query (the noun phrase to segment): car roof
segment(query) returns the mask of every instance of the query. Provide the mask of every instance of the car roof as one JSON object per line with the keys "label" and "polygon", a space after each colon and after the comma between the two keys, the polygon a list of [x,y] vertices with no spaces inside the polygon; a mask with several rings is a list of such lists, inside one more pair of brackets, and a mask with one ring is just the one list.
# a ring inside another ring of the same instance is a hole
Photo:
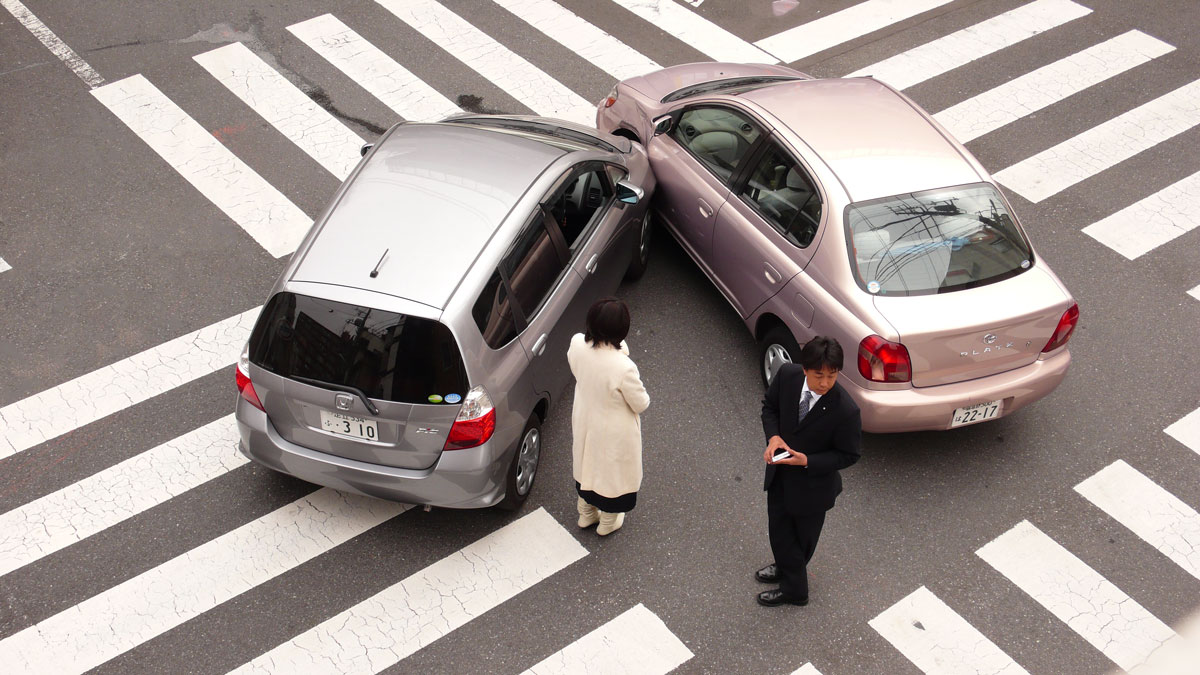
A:
{"label": "car roof", "polygon": [[839,178],[852,200],[860,201],[942,187],[977,182],[985,179],[925,115],[893,89],[871,78],[809,80],[778,84],[739,94],[739,98],[753,102],[795,133],[817,153]]}
{"label": "car roof", "polygon": [[[526,136],[461,125],[445,124],[405,124],[391,133],[377,146],[330,210],[293,273],[291,280],[339,285],[386,293],[441,309],[476,258],[528,187],[567,150]],[[378,276],[370,276],[378,264]]]}

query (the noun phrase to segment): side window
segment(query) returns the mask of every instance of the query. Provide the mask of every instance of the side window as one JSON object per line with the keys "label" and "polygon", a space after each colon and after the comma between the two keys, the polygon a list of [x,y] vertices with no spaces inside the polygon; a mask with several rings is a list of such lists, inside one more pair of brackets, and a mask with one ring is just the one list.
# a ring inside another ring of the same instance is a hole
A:
{"label": "side window", "polygon": [[761,157],[749,173],[746,183],[740,190],[740,195],[758,211],[775,229],[796,246],[807,247],[815,236],[821,215],[821,202],[813,183],[801,165],[775,143],[769,143]]}
{"label": "side window", "polygon": [[671,133],[672,137],[724,181],[728,181],[761,133],[759,127],[748,117],[730,108],[691,108],[683,113]]}
{"label": "side window", "polygon": [[497,348],[509,342],[526,322],[538,312],[566,266],[560,252],[546,228],[542,214],[539,210],[529,222],[505,255],[473,306],[472,315],[489,347]]}
{"label": "side window", "polygon": [[569,179],[566,184],[547,201],[551,216],[561,231],[566,247],[573,252],[586,238],[582,236],[593,224],[607,208],[614,193],[613,185],[605,168],[600,165],[595,165]]}
{"label": "side window", "polygon": [[495,271],[474,304],[472,310],[472,315],[487,345],[494,349],[498,349],[512,340],[517,334],[517,325],[505,286],[499,272]]}

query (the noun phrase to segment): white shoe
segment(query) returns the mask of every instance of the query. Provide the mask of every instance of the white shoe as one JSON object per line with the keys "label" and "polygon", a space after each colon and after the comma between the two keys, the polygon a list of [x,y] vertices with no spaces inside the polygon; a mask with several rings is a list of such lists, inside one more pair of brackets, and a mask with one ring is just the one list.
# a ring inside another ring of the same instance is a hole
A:
{"label": "white shoe", "polygon": [[577,510],[579,514],[578,527],[585,529],[600,522],[600,513],[596,507],[589,504],[581,498],[578,498],[577,505]]}
{"label": "white shoe", "polygon": [[621,528],[623,524],[625,513],[614,513],[599,512],[599,525],[596,531],[598,535],[605,536]]}

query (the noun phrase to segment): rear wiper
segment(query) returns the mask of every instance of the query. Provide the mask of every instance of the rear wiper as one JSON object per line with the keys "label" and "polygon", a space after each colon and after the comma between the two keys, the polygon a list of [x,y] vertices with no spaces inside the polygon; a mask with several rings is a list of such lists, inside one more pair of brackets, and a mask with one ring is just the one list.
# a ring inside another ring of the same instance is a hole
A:
{"label": "rear wiper", "polygon": [[361,389],[348,385],[335,384],[301,376],[292,376],[291,379],[315,386],[356,394],[363,402],[372,415],[378,416],[380,413],[378,409],[369,399]]}

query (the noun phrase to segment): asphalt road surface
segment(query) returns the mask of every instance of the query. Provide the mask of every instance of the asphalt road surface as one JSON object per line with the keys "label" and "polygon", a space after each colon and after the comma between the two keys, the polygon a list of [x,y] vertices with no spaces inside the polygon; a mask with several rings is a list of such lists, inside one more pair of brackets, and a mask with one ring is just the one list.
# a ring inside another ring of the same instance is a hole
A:
{"label": "asphalt road surface", "polygon": [[[904,3],[801,0],[485,0],[306,2],[90,3],[0,0],[0,326],[0,663],[4,672],[225,672],[265,656],[318,659],[337,672],[577,672],[587,665],[619,672],[805,673],[1103,673],[1139,664],[1200,608],[1200,349],[1200,154],[1200,45],[1193,1],[912,0]],[[568,388],[544,428],[543,464],[522,512],[424,510],[339,495],[247,463],[233,448],[233,365],[258,306],[291,252],[280,232],[303,231],[340,184],[339,165],[402,116],[412,97],[396,94],[404,71],[462,109],[585,116],[616,79],[603,57],[567,45],[594,27],[620,40],[638,64],[773,58],[820,77],[860,72],[913,79],[901,88],[957,132],[1000,179],[1039,252],[1075,294],[1082,312],[1070,374],[1054,395],[1007,418],[946,432],[867,436],[810,568],[812,596],[808,607],[760,608],[752,572],[768,562],[756,344],[730,306],[666,233],[659,232],[647,276],[620,289],[634,316],[630,344],[653,402],[643,418],[646,482],[623,530],[604,540],[574,527]],[[337,136],[306,146],[262,111],[298,92],[327,112]],[[237,43],[275,76],[217,77],[201,55]],[[1027,175],[1049,175],[1061,187],[1043,195],[1024,186]],[[587,24],[539,23],[569,15]]]}

